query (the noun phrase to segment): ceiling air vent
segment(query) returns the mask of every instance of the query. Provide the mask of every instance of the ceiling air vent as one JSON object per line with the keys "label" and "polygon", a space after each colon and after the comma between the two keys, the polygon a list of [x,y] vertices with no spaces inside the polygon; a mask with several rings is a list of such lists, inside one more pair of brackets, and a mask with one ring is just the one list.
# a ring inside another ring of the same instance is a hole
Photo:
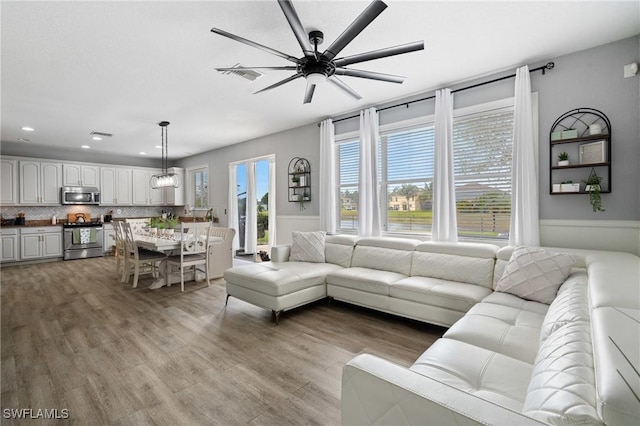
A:
{"label": "ceiling air vent", "polygon": [[94,136],[111,137],[113,136],[113,134],[102,132],[95,131],[91,131],[90,134],[90,135]]}
{"label": "ceiling air vent", "polygon": [[[223,72],[223,74],[228,75],[235,75],[246,80],[250,81],[254,81],[265,74],[258,72],[254,70],[231,70]],[[241,67],[242,66],[238,63],[229,68]]]}

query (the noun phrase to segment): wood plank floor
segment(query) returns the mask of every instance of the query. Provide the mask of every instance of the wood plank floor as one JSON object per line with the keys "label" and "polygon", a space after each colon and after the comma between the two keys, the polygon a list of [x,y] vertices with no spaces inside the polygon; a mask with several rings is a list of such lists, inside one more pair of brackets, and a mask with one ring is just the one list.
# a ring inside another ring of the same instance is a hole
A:
{"label": "wood plank floor", "polygon": [[243,424],[259,425],[316,424],[339,424],[341,375],[343,365],[358,353],[372,353],[407,367],[444,332],[442,328],[399,318],[336,302],[329,305],[324,301],[283,313],[278,327],[271,321],[271,313],[233,298],[225,309],[225,285],[223,279],[212,281],[209,288],[202,282],[188,284],[184,294],[179,285],[157,290],[145,289],[151,279],[143,279],[136,290],[118,281],[113,257],[98,258],[1,268],[1,409],[32,408],[34,416],[38,409],[69,409],[69,418],[65,420],[17,420],[1,418],[2,424],[156,425]]}

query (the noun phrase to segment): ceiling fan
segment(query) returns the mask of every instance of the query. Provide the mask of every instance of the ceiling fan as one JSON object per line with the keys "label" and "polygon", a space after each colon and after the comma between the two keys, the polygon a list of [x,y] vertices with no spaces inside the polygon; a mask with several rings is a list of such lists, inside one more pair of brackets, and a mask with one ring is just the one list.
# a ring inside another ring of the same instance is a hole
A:
{"label": "ceiling fan", "polygon": [[295,71],[294,75],[260,90],[254,93],[263,92],[280,86],[301,77],[305,77],[307,84],[303,104],[311,103],[316,86],[326,81],[357,100],[361,99],[360,95],[340,79],[337,75],[363,78],[394,83],[402,83],[405,77],[362,70],[345,68],[349,65],[366,61],[407,53],[424,49],[424,41],[420,41],[376,50],[336,59],[337,55],[388,6],[380,0],[374,0],[323,53],[318,52],[318,46],[323,42],[324,34],[320,31],[314,30],[307,34],[291,1],[287,0],[277,0],[304,54],[300,59],[295,57],[217,28],[212,28],[211,32],[221,35],[283,58],[295,64],[288,66],[243,67],[221,68],[216,68],[217,71],[254,70],[284,70]]}

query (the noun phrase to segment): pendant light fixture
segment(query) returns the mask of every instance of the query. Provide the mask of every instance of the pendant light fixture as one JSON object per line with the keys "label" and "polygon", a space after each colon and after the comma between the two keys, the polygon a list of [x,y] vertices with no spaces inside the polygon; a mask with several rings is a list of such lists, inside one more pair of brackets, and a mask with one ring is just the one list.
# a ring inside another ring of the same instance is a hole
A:
{"label": "pendant light fixture", "polygon": [[178,188],[181,184],[181,177],[177,174],[168,172],[168,137],[167,126],[171,123],[167,121],[163,121],[158,124],[161,128],[162,152],[162,172],[151,177],[150,183],[152,188],[155,189],[169,187],[173,187]]}

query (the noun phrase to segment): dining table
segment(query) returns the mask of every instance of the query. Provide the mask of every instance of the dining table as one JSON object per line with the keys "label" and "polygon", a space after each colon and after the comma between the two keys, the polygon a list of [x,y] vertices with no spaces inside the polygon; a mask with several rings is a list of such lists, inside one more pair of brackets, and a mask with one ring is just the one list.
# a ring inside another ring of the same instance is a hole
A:
{"label": "dining table", "polygon": [[[181,249],[181,243],[184,238],[194,238],[188,234],[184,236],[179,232],[167,235],[154,235],[144,230],[134,234],[134,238],[138,247],[149,250],[160,252],[168,256],[179,254]],[[181,272],[177,271],[170,273],[167,280],[167,260],[162,260],[159,266],[160,276],[147,288],[152,289],[158,289],[164,286],[181,282]],[[220,237],[210,237],[209,244],[218,243],[224,239]],[[195,280],[194,274],[185,276],[185,279]]]}

